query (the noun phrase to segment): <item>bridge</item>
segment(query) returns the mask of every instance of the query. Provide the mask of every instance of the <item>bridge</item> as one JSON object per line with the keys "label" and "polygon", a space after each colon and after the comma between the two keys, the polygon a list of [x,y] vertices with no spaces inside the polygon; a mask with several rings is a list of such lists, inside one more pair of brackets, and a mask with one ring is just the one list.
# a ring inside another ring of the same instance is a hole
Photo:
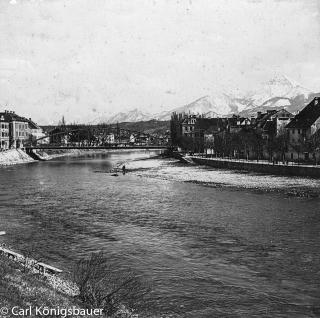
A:
{"label": "bridge", "polygon": [[162,150],[167,149],[169,145],[168,140],[163,136],[132,130],[122,128],[117,125],[63,125],[52,128],[46,135],[36,139],[34,138],[28,141],[25,146],[27,153],[32,156],[34,154],[33,150],[54,150],[85,149],[89,150],[116,149],[135,149],[158,150]]}
{"label": "bridge", "polygon": [[113,144],[102,146],[80,146],[72,145],[62,146],[47,144],[49,145],[32,146],[28,146],[24,148],[32,150],[37,150],[62,149],[84,149],[88,150],[93,149],[123,149],[145,149],[148,150],[165,149],[169,148],[165,146],[149,145],[135,145],[117,144]]}

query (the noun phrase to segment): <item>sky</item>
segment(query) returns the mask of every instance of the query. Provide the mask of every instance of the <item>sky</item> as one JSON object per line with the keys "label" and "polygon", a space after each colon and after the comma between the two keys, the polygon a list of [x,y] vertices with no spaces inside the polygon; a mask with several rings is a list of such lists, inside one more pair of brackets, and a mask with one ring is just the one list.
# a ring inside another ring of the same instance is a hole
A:
{"label": "sky", "polygon": [[89,122],[97,118],[137,108],[145,112],[155,113],[181,106],[205,95],[211,95],[218,91],[227,90],[242,92],[253,90],[260,84],[278,74],[284,74],[314,92],[320,92],[320,0],[107,0],[0,0],[0,110],[11,109],[42,124],[53,123],[64,115],[68,122]]}

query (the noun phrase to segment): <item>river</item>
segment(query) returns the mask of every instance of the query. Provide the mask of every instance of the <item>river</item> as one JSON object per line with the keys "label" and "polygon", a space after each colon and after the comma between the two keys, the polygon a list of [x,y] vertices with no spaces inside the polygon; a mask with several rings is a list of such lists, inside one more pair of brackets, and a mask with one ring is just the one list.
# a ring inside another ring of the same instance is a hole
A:
{"label": "river", "polygon": [[[320,180],[259,175],[201,167],[184,165],[172,159],[150,158],[154,153],[141,151],[95,154],[75,158],[67,157],[49,161],[0,168],[0,229],[8,233],[0,239],[22,252],[33,246],[41,258],[48,263],[71,271],[74,261],[95,251],[104,251],[110,260],[143,274],[152,284],[153,288],[148,305],[149,312],[158,315],[171,314],[175,317],[320,317],[320,198],[314,193],[319,193]],[[117,176],[107,173],[110,168],[125,163],[130,173]],[[313,193],[312,197],[298,197],[299,189]]]}

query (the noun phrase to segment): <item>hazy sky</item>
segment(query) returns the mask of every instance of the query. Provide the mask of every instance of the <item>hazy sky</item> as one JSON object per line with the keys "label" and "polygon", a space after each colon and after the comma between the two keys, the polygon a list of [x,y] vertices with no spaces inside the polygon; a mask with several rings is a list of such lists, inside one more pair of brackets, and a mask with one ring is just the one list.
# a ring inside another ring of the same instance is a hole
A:
{"label": "hazy sky", "polygon": [[157,112],[186,104],[204,95],[211,94],[223,88],[242,91],[252,89],[275,74],[284,74],[314,91],[320,91],[320,2],[316,0],[141,0],[0,0],[0,107],[12,109],[41,123],[55,120],[64,114],[67,120],[91,120],[103,113],[107,114],[139,108],[144,111]]}

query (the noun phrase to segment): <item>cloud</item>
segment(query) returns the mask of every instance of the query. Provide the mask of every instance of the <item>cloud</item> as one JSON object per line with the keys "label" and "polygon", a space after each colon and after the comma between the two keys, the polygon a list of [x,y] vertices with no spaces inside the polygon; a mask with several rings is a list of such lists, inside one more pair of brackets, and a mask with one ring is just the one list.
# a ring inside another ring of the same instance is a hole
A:
{"label": "cloud", "polygon": [[0,2],[0,12],[6,12],[0,16],[0,70],[4,84],[0,86],[0,103],[6,101],[15,106],[17,111],[29,112],[34,119],[54,116],[68,111],[71,117],[73,112],[84,120],[94,113],[93,109],[108,113],[136,108],[155,112],[160,109],[185,104],[203,95],[211,94],[218,89],[233,87],[241,90],[252,89],[276,70],[300,81],[302,85],[311,88],[320,86],[316,72],[320,67],[319,19],[319,8],[316,0],[302,1],[286,1],[264,0],[258,1],[236,0],[214,1],[209,0],[189,1],[162,1],[96,0],[56,0],[52,1],[18,1],[19,9],[6,1]]}

